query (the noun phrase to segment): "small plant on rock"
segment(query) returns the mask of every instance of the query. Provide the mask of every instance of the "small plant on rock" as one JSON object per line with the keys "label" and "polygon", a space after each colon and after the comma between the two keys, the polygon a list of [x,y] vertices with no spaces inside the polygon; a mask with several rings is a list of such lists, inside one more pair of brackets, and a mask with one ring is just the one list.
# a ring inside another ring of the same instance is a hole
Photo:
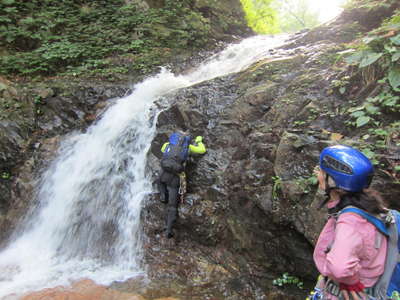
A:
{"label": "small plant on rock", "polygon": [[7,180],[11,178],[11,174],[8,172],[2,172],[1,178]]}
{"label": "small plant on rock", "polygon": [[281,188],[281,185],[282,181],[281,177],[277,176],[272,176],[273,183],[273,187],[272,192],[273,199],[277,199],[278,198],[278,194]]}
{"label": "small plant on rock", "polygon": [[298,288],[303,290],[304,284],[298,277],[292,276],[287,273],[285,273],[280,277],[278,278],[273,280],[272,284],[279,287],[283,287],[286,285],[294,285]]}

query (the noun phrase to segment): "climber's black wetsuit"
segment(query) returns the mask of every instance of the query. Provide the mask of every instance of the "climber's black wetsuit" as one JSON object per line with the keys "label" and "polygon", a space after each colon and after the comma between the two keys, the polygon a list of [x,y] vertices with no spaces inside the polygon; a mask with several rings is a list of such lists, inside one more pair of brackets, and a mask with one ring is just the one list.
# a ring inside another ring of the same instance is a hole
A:
{"label": "climber's black wetsuit", "polygon": [[[205,154],[206,149],[202,141],[202,136],[197,136],[195,140],[195,144],[191,144],[190,136],[179,133],[174,133],[169,138],[169,142],[164,143],[161,149],[164,161],[162,159],[161,164],[162,168],[158,183],[159,183],[160,199],[162,202],[167,203],[166,224],[166,234],[169,239],[174,235],[172,230],[178,215],[180,179],[180,175],[184,170],[185,163],[190,153],[191,154]],[[178,157],[177,158],[172,159],[172,157]]]}
{"label": "climber's black wetsuit", "polygon": [[172,237],[173,235],[172,229],[176,221],[178,213],[178,207],[179,203],[178,198],[178,193],[180,185],[180,180],[179,176],[162,170],[162,172],[159,179],[159,183],[160,199],[163,203],[167,203],[166,224],[166,234],[168,238]]}

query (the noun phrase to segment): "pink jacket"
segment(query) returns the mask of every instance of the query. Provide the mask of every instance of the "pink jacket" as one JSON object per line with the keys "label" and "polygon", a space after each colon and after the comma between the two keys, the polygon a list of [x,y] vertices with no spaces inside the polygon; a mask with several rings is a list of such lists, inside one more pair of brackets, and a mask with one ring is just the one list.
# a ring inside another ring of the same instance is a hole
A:
{"label": "pink jacket", "polygon": [[[376,227],[357,214],[349,212],[340,215],[338,219],[330,217],[319,236],[314,252],[314,260],[319,271],[322,275],[327,276],[336,281],[350,285],[354,284],[359,281],[366,287],[372,287],[384,270],[384,265],[386,256],[387,242],[386,237],[377,230]],[[327,253],[324,252],[331,245],[331,250]]]}

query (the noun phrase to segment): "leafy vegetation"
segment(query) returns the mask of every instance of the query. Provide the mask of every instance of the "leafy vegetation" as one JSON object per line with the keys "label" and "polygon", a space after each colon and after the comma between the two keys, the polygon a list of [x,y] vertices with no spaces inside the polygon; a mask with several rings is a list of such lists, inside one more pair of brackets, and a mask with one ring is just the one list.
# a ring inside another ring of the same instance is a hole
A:
{"label": "leafy vegetation", "polygon": [[246,19],[249,26],[256,32],[262,34],[267,34],[276,33],[279,31],[277,25],[277,14],[276,9],[272,7],[273,0],[260,0],[256,1],[248,0],[240,0],[246,15]]}
{"label": "leafy vegetation", "polygon": [[2,172],[1,178],[7,180],[11,178],[11,176],[9,172]]}
{"label": "leafy vegetation", "polygon": [[313,187],[314,186],[318,184],[318,180],[316,174],[315,176],[314,174],[309,177],[300,177],[296,179],[296,183],[302,190],[305,194],[307,194],[311,192]]}
{"label": "leafy vegetation", "polygon": [[286,285],[294,285],[298,288],[301,289],[303,289],[304,285],[304,283],[297,277],[289,275],[288,273],[284,273],[281,277],[278,278],[273,280],[273,285],[277,286],[282,287]]}
{"label": "leafy vegetation", "polygon": [[0,74],[25,76],[70,74],[76,76],[82,74],[106,76],[112,74],[123,74],[128,72],[145,73],[181,50],[204,46],[209,42],[211,26],[208,18],[190,8],[190,1],[178,1],[166,0],[162,8],[141,7],[135,2],[120,0],[97,0],[93,1],[83,0],[79,1],[73,0],[56,1],[46,0],[18,1],[14,0],[0,0],[0,11],[4,12],[0,17],[0,70]]}
{"label": "leafy vegetation", "polygon": [[248,0],[240,0],[243,6],[248,24],[254,31],[260,34],[272,34],[280,32],[293,32],[308,28],[316,27],[320,23],[318,19],[318,13],[312,10],[307,0],[260,0],[256,1]]}
{"label": "leafy vegetation", "polygon": [[274,6],[277,11],[279,16],[278,21],[279,31],[284,32],[295,32],[300,30],[312,28],[320,24],[318,17],[318,13],[312,10],[311,6],[307,0],[280,0],[275,2]]}
{"label": "leafy vegetation", "polygon": [[282,178],[278,176],[272,176],[273,184],[272,195],[273,199],[278,199],[278,196],[281,189],[282,182]]}
{"label": "leafy vegetation", "polygon": [[353,54],[345,59],[348,64],[356,65],[363,73],[363,77],[372,76],[366,83],[377,85],[379,92],[376,96],[367,98],[360,106],[354,107],[348,110],[351,116],[354,120],[353,124],[357,127],[361,127],[369,123],[373,123],[377,126],[381,125],[383,119],[387,119],[388,115],[398,113],[400,108],[400,67],[398,62],[400,61],[400,12],[389,20],[380,28],[374,31],[368,36],[362,40],[358,50]]}
{"label": "leafy vegetation", "polygon": [[[359,76],[365,87],[372,91],[366,99],[355,99],[350,102],[351,106],[345,110],[349,117],[347,124],[360,130],[361,137],[363,144],[361,147],[364,153],[372,160],[374,164],[383,164],[387,166],[389,170],[389,174],[396,178],[399,172],[399,166],[395,163],[396,159],[391,158],[400,145],[400,68],[399,64],[400,58],[400,11],[397,11],[392,17],[384,22],[381,27],[369,33],[365,38],[361,39],[352,54],[345,59],[346,62],[356,68],[356,76]],[[339,88],[346,88],[350,77],[346,77],[346,83]]]}

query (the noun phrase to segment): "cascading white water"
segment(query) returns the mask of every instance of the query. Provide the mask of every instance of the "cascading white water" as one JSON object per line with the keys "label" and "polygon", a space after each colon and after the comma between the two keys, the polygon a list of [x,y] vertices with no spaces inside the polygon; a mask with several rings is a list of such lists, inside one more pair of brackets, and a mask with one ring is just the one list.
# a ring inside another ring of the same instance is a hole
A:
{"label": "cascading white water", "polygon": [[220,53],[210,58],[189,74],[177,76],[164,69],[157,75],[135,85],[132,94],[119,100],[105,112],[101,119],[84,133],[73,133],[62,144],[58,156],[44,174],[37,195],[40,204],[31,218],[14,237],[11,243],[0,254],[0,298],[12,299],[6,295],[15,294],[14,299],[23,292],[59,285],[66,285],[79,278],[90,278],[101,284],[107,284],[116,280],[123,280],[145,272],[139,264],[141,251],[140,212],[143,200],[152,190],[151,182],[145,171],[146,155],[155,133],[155,124],[151,122],[152,104],[161,96],[175,89],[190,86],[199,82],[241,70],[259,59],[268,55],[268,50],[283,43],[283,37],[274,37],[256,36],[230,46]]}

